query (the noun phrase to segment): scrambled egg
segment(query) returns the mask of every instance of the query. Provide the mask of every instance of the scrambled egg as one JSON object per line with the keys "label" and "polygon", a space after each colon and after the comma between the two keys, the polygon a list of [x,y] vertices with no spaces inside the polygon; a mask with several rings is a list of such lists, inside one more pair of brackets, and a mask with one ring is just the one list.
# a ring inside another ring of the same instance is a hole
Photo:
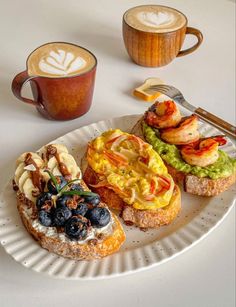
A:
{"label": "scrambled egg", "polygon": [[88,147],[87,156],[88,163],[99,176],[101,182],[106,186],[114,191],[128,204],[137,209],[145,210],[150,209],[157,209],[168,205],[172,196],[174,187],[174,182],[172,178],[168,173],[167,169],[159,155],[153,150],[152,146],[135,136],[117,129],[107,131],[89,143]]}

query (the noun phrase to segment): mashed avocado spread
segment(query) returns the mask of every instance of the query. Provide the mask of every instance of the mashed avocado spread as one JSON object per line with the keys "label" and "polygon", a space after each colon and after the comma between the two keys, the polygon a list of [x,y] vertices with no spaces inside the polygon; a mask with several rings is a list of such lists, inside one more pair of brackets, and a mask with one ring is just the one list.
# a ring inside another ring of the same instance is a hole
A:
{"label": "mashed avocado spread", "polygon": [[176,169],[185,173],[190,173],[199,177],[208,177],[212,179],[216,179],[231,176],[236,170],[236,159],[231,158],[223,151],[219,150],[219,158],[215,163],[210,165],[206,167],[193,166],[186,163],[182,158],[180,153],[178,149],[175,145],[171,145],[164,142],[159,138],[157,136],[154,130],[149,126],[145,123],[143,123],[143,130],[144,136],[147,142],[152,145],[155,151],[161,156],[163,160],[167,162],[168,164]]}

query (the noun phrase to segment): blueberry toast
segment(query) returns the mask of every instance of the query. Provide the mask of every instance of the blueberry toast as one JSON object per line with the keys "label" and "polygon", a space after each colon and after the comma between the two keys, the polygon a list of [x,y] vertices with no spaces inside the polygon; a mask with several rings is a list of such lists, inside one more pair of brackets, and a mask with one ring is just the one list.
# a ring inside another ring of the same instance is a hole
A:
{"label": "blueberry toast", "polygon": [[99,195],[91,192],[82,179],[81,172],[74,159],[65,146],[60,144],[52,144],[42,148],[38,153],[28,152],[21,155],[17,160],[15,174],[13,181],[13,188],[16,192],[17,202],[17,207],[23,223],[30,234],[38,241],[41,246],[49,251],[64,257],[76,260],[90,260],[104,257],[118,251],[125,239],[125,235],[122,227],[118,219],[108,208],[106,204],[102,202]]}

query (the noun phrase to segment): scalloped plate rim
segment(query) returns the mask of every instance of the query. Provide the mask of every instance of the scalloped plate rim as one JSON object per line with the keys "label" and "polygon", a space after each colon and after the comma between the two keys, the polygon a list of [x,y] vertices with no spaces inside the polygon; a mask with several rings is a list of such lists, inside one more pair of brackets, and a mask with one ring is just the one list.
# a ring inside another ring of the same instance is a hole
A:
{"label": "scalloped plate rim", "polygon": [[[23,261],[18,260],[6,249],[3,243],[2,246],[6,252],[13,257],[13,259],[22,264],[25,268],[30,269],[38,273],[59,279],[78,280],[95,280],[113,278],[128,275],[150,269],[164,263],[168,262],[197,244],[202,240],[208,236],[214,229],[220,225],[230,212],[233,209],[236,198],[236,194],[224,212],[221,218],[213,225],[190,244],[177,251],[171,255],[164,258],[159,261],[151,263],[151,264],[139,267],[132,270],[127,270],[123,272],[116,272],[109,274],[103,274],[95,276],[64,276],[60,274],[54,274],[47,271],[41,271],[34,268],[26,265]],[[48,144],[57,142],[57,141],[62,139],[73,133],[78,133],[80,129],[84,129],[89,127],[96,126],[103,123],[110,123],[110,124],[114,121],[120,121],[126,119],[137,119],[143,115],[141,114],[133,114],[131,115],[126,115],[109,119],[101,120],[95,123],[91,123],[91,124],[80,127],[69,132],[48,143]],[[9,185],[9,181],[2,190],[0,194],[0,199],[1,201],[4,192]],[[233,144],[230,139],[230,146],[235,148]],[[27,236],[34,240],[28,232]],[[209,124],[205,123],[203,124],[212,128]],[[56,257],[62,258],[64,260],[68,260],[64,258],[56,255]],[[1,224],[0,226],[0,236],[1,234]],[[46,251],[49,255],[52,253]],[[39,244],[39,248],[43,249]],[[218,131],[217,129],[213,127],[214,129]],[[0,219],[1,222],[1,216]]]}

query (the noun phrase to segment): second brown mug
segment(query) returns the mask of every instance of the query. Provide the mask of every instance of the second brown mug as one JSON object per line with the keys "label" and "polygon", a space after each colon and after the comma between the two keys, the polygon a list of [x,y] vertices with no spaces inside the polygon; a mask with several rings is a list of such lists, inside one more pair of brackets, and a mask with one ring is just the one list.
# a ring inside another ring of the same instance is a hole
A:
{"label": "second brown mug", "polygon": [[[125,46],[130,57],[136,64],[149,67],[159,67],[167,65],[177,57],[183,56],[193,52],[199,47],[203,39],[202,33],[197,29],[187,26],[188,21],[186,16],[177,10],[169,7],[157,5],[142,5],[130,9],[123,14],[123,37]],[[181,50],[186,34],[191,34],[197,36],[197,41],[195,45],[190,48],[185,50]]]}

